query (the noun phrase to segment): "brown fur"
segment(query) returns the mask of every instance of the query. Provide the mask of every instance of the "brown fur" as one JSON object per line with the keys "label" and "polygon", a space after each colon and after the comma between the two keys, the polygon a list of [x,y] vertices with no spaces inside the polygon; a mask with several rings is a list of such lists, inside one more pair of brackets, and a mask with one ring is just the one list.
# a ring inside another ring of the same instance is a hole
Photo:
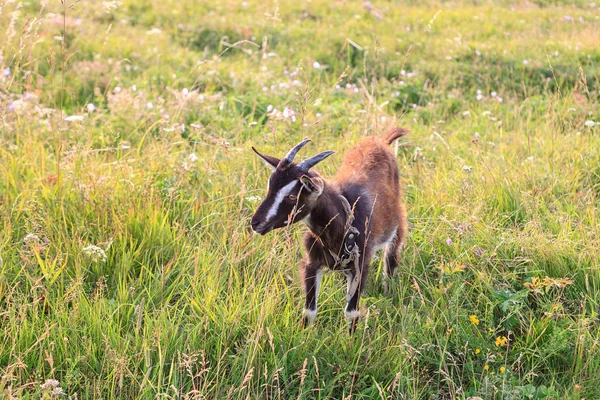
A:
{"label": "brown fur", "polygon": [[389,145],[398,138],[405,135],[408,131],[400,128],[395,128],[388,131],[381,138],[372,136],[362,141],[346,153],[342,166],[331,180],[339,186],[343,186],[349,183],[358,183],[365,186],[375,202],[375,206],[372,215],[372,240],[377,244],[389,237],[393,232],[395,226],[399,227],[398,232],[399,246],[404,245],[407,228],[407,219],[406,210],[403,201],[396,158],[390,150]]}

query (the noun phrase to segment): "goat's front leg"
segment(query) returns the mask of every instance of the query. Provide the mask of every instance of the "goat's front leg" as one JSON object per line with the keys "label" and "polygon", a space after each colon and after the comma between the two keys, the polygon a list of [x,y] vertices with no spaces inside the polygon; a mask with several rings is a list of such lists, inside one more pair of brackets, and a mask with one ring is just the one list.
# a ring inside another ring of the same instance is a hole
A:
{"label": "goat's front leg", "polygon": [[[360,313],[359,302],[362,290],[366,284],[368,269],[368,264],[364,263],[359,270],[350,270],[345,272],[347,280],[347,297],[346,299],[347,303],[345,311],[345,316],[350,324],[349,330],[351,334],[356,330],[357,324],[360,317]],[[364,260],[360,260],[359,261],[364,262]]]}
{"label": "goat's front leg", "polygon": [[305,306],[303,312],[303,324],[305,327],[313,324],[316,318],[317,310],[317,303],[323,271],[320,266],[310,260],[305,260],[300,265],[300,275],[303,282],[303,287],[306,295]]}

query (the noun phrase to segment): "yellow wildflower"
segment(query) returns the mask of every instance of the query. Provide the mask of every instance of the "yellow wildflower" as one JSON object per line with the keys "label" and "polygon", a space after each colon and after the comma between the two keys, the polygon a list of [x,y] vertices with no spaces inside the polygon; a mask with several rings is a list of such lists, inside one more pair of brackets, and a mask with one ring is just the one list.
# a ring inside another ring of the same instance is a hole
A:
{"label": "yellow wildflower", "polygon": [[497,347],[501,347],[505,346],[508,342],[508,338],[505,336],[498,336],[496,339],[495,344]]}
{"label": "yellow wildflower", "polygon": [[502,366],[500,368],[500,373],[504,373],[505,372],[505,368],[506,367]]}
{"label": "yellow wildflower", "polygon": [[485,365],[483,366],[485,367],[483,367],[485,371],[488,371],[489,369],[489,365],[487,364]]}
{"label": "yellow wildflower", "polygon": [[479,354],[481,351],[478,347],[475,351],[475,354]]}
{"label": "yellow wildflower", "polygon": [[477,317],[476,315],[470,315],[469,318],[472,323],[476,325],[479,325],[480,321]]}

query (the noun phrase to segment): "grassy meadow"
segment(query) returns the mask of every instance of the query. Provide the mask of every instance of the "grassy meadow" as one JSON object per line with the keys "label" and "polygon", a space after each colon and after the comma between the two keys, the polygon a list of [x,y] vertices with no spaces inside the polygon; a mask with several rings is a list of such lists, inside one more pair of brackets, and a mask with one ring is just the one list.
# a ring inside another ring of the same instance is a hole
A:
{"label": "grassy meadow", "polygon": [[[196,1],[192,0],[50,1],[0,0],[0,241],[0,396],[9,399],[201,399],[600,399],[600,4],[587,1],[348,1],[300,0]],[[297,273],[304,227],[299,224],[261,237],[251,234],[248,221],[265,192],[269,173],[250,146],[280,157],[305,136],[313,139],[298,159],[329,149],[338,152],[317,168],[325,177],[334,174],[344,152],[365,136],[378,134],[392,125],[412,130],[395,146],[409,212],[409,239],[388,296],[383,293],[380,259],[376,259],[361,305],[364,316],[354,336],[349,336],[344,316],[345,280],[335,273],[325,274],[315,326],[300,328],[303,295]]]}

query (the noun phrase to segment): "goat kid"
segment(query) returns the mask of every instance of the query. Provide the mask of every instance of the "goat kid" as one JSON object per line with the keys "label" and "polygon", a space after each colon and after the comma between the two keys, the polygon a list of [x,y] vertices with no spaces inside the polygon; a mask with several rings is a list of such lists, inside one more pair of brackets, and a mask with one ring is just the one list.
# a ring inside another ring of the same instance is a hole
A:
{"label": "goat kid", "polygon": [[326,180],[310,168],[332,155],[334,151],[325,151],[296,164],[294,159],[299,150],[311,140],[306,139],[298,144],[282,159],[260,153],[253,147],[254,151],[273,171],[269,179],[267,195],[256,211],[251,221],[252,230],[263,235],[275,229],[285,227],[302,220],[310,229],[303,237],[307,255],[298,266],[306,297],[303,315],[304,325],[312,324],[316,317],[319,290],[324,267],[344,273],[347,279],[347,291],[345,315],[350,323],[350,332],[354,331],[360,315],[359,301],[362,290],[366,285],[369,262],[377,249],[384,249],[384,287],[387,292],[387,278],[392,277],[398,264],[399,251],[404,246],[407,229],[406,209],[403,203],[397,163],[389,145],[408,132],[403,129],[395,128],[390,130],[382,137],[368,137],[347,153],[341,167],[332,179]]}

